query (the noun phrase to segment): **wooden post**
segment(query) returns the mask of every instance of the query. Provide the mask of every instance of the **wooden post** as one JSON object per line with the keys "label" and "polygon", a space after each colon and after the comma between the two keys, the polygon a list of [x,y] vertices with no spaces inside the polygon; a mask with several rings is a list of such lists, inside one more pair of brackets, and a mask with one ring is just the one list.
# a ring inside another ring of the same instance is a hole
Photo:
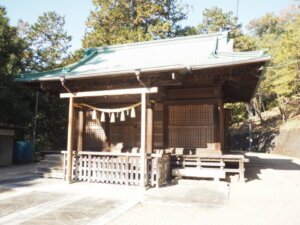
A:
{"label": "wooden post", "polygon": [[220,127],[219,125],[220,131],[220,145],[222,153],[224,153],[224,112],[223,101],[219,101],[219,106],[218,104],[219,112],[219,119]]}
{"label": "wooden post", "polygon": [[160,178],[161,180],[160,175],[160,161],[158,157],[155,158],[156,168],[156,188],[159,188],[160,184]]}
{"label": "wooden post", "polygon": [[163,105],[163,146],[164,148],[168,148],[168,124],[169,122],[168,123],[169,118],[168,113],[168,108],[169,110],[168,105],[164,104]]}
{"label": "wooden post", "polygon": [[68,129],[67,148],[67,179],[66,179],[68,183],[71,183],[72,179],[72,168],[73,162],[72,164],[73,154],[73,134],[74,114],[74,109],[73,105],[74,101],[73,97],[70,97],[69,100],[69,106],[68,125]]}
{"label": "wooden post", "polygon": [[77,149],[78,151],[82,151],[83,149],[83,136],[84,120],[84,115],[82,107],[79,111],[78,120],[78,134],[77,145]]}
{"label": "wooden post", "polygon": [[141,95],[141,142],[140,146],[141,162],[141,181],[140,183],[142,187],[145,187],[146,183],[145,181],[146,165],[146,156],[145,152],[146,140],[146,95],[147,94],[143,93]]}
{"label": "wooden post", "polygon": [[244,173],[245,173],[244,162],[241,160],[239,160],[239,182],[245,183],[243,182],[245,182],[245,178]]}
{"label": "wooden post", "polygon": [[147,104],[147,123],[146,130],[147,128],[146,141],[146,152],[147,154],[151,154],[153,150],[153,108],[151,104]]}

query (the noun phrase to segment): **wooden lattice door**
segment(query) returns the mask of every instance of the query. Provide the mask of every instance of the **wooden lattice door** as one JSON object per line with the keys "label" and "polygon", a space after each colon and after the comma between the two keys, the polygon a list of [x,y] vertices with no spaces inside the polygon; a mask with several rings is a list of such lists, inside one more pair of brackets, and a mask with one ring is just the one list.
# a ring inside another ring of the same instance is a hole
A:
{"label": "wooden lattice door", "polygon": [[216,125],[215,116],[215,107],[212,105],[183,105],[179,106],[169,106],[168,113],[168,143],[169,147],[199,148],[206,148],[208,143],[212,143],[215,142]]}

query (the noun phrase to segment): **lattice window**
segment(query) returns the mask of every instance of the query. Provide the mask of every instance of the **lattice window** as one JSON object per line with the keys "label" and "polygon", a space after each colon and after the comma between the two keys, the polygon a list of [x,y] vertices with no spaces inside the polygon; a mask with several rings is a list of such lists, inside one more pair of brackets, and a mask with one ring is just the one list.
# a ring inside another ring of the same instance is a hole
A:
{"label": "lattice window", "polygon": [[207,143],[213,143],[215,138],[214,113],[214,109],[213,105],[184,105],[182,106],[170,106],[169,109],[168,142],[170,147],[198,148],[200,147],[205,148],[207,147]]}

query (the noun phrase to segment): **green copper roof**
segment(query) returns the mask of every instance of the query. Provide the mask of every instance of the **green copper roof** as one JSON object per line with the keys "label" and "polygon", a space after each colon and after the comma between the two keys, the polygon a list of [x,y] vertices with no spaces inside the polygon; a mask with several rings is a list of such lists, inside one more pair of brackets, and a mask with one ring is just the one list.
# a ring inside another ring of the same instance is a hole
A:
{"label": "green copper roof", "polygon": [[22,82],[41,81],[48,81],[59,80],[60,76],[64,76],[68,79],[79,79],[113,75],[132,74],[139,69],[142,73],[163,71],[182,70],[187,68],[194,70],[213,67],[247,63],[258,61],[268,61],[270,58],[265,51],[241,52],[233,52],[233,40],[229,39],[227,31],[222,33],[218,33],[203,35],[198,35],[176,38],[135,43],[95,48],[86,49],[84,58],[76,63],[63,68],[50,71],[32,74],[22,74],[17,80]]}

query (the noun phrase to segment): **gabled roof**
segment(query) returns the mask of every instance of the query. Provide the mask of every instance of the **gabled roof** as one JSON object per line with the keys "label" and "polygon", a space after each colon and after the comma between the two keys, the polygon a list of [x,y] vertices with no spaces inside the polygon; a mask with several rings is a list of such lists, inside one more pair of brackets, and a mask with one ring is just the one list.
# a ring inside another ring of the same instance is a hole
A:
{"label": "gabled roof", "polygon": [[270,60],[271,57],[267,55],[266,51],[240,52],[233,52],[233,40],[228,38],[228,32],[223,32],[214,34],[198,35],[143,42],[86,49],[85,54],[83,59],[76,63],[66,67],[50,71],[31,74],[22,74],[17,80],[22,82],[43,81],[50,81],[59,80],[60,76],[64,76],[68,79],[81,79],[95,77],[114,75],[131,74],[138,70],[144,73],[151,72],[170,71],[175,70],[177,71],[189,69],[194,70],[221,66],[241,64],[264,61]]}

